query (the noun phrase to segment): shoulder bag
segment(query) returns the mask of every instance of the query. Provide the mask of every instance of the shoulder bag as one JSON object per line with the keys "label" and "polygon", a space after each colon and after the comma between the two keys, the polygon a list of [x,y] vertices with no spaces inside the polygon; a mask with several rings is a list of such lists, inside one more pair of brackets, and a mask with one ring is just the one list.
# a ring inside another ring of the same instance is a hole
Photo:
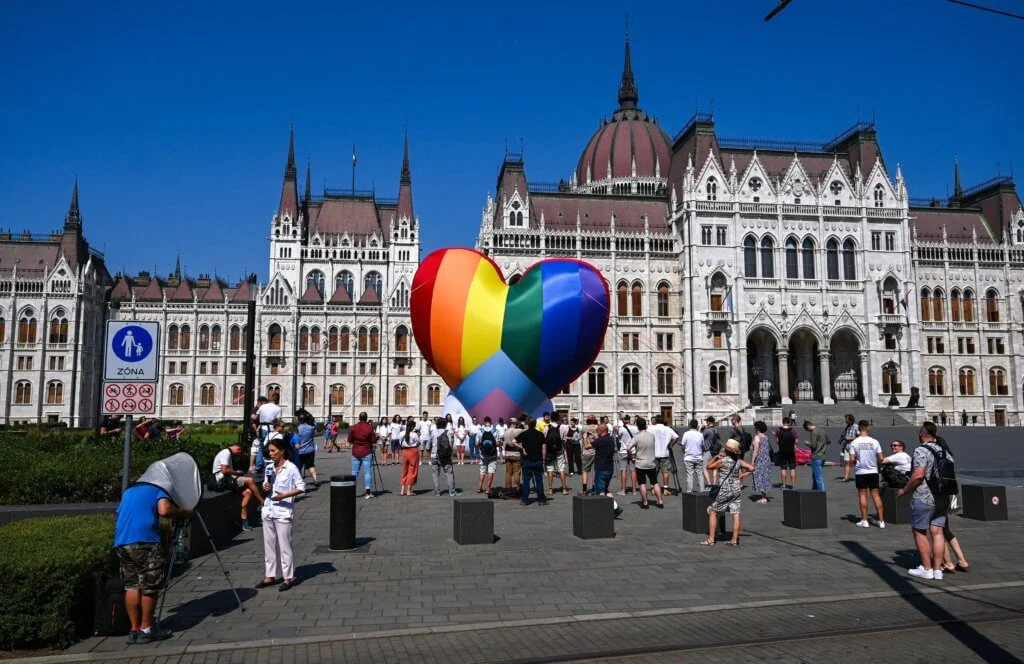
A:
{"label": "shoulder bag", "polygon": [[736,459],[733,467],[726,476],[722,478],[718,484],[713,484],[709,486],[709,496],[713,502],[718,498],[722,485],[733,473],[740,465],[741,461],[740,459]]}

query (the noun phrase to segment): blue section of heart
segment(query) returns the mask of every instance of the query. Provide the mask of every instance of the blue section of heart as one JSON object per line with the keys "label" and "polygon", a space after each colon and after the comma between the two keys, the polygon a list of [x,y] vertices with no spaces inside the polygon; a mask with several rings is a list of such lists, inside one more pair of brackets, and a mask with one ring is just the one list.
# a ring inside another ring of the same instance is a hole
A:
{"label": "blue section of heart", "polygon": [[473,413],[475,406],[486,399],[495,389],[500,389],[515,406],[514,412],[492,413],[485,413],[494,419],[501,417],[513,417],[525,412],[532,414],[542,413],[546,408],[550,413],[551,403],[546,394],[523,373],[502,351],[498,351],[469,375],[457,386],[453,389],[452,394],[469,412]]}

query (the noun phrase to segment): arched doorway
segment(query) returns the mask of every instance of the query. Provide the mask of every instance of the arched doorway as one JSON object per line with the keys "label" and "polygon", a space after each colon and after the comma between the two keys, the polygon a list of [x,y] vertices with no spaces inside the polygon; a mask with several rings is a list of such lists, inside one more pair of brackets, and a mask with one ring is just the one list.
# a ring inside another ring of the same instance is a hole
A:
{"label": "arched doorway", "polygon": [[830,344],[830,356],[831,384],[834,397],[836,401],[863,401],[863,378],[861,374],[860,349],[860,342],[852,331],[845,329],[839,331],[834,335]]}
{"label": "arched doorway", "polygon": [[819,388],[820,382],[820,370],[818,360],[818,340],[812,332],[805,328],[794,331],[789,337],[789,386],[793,402],[806,401],[820,401],[821,397]]}
{"label": "arched doorway", "polygon": [[776,338],[767,330],[763,328],[757,328],[749,334],[747,340],[747,386],[748,396],[752,405],[774,405],[780,403],[778,375],[778,349]]}

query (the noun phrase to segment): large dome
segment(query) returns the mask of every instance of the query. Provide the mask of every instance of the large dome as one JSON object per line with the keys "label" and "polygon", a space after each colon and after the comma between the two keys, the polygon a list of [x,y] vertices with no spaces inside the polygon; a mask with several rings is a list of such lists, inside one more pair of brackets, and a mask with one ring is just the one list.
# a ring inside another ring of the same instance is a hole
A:
{"label": "large dome", "polygon": [[584,189],[588,184],[612,179],[645,178],[667,179],[670,156],[670,139],[661,127],[637,107],[638,93],[631,67],[630,46],[626,41],[625,63],[618,96],[619,106],[610,119],[602,121],[601,126],[590,139],[580,158],[576,171],[576,185]]}

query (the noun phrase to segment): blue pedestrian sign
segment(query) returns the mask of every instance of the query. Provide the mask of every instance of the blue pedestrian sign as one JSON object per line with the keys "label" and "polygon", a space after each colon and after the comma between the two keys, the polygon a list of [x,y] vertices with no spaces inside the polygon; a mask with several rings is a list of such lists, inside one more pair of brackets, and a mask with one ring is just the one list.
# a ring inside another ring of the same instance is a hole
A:
{"label": "blue pedestrian sign", "polygon": [[158,340],[159,324],[151,321],[108,321],[105,351],[105,380],[130,382],[149,381],[157,381],[159,366],[159,347]]}

